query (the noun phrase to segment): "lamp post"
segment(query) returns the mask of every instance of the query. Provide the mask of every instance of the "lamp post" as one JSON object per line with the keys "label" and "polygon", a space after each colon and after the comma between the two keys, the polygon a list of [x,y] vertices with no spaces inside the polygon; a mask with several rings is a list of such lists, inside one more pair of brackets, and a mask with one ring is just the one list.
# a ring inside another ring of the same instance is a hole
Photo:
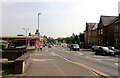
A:
{"label": "lamp post", "polygon": [[23,29],[26,31],[26,49],[27,47],[27,30],[28,30],[30,29],[22,28]]}
{"label": "lamp post", "polygon": [[[39,15],[42,13],[38,13],[38,40],[40,38],[39,27]],[[40,46],[39,48],[39,42],[38,45],[38,52],[39,50]]]}

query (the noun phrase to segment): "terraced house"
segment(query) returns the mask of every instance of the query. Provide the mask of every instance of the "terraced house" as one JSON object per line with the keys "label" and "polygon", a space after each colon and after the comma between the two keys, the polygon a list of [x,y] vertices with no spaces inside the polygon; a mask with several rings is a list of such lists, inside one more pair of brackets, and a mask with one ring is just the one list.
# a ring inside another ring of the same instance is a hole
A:
{"label": "terraced house", "polygon": [[91,47],[93,45],[97,45],[97,30],[98,24],[96,23],[86,23],[86,30],[84,31],[85,33],[85,42],[86,48]]}
{"label": "terraced house", "polygon": [[98,24],[96,23],[86,23],[85,38],[85,43],[87,47],[87,49],[90,44],[94,45],[107,46],[113,46],[117,48],[120,48],[120,16],[102,16],[101,15],[100,20]]}
{"label": "terraced house", "polygon": [[112,21],[114,22],[111,22],[110,26],[109,24],[109,35],[108,33],[109,37],[109,41],[108,39],[109,42],[109,45],[115,46],[116,48],[120,48],[120,16],[117,17],[117,18]]}
{"label": "terraced house", "polygon": [[114,32],[111,27],[110,29],[109,26],[111,23],[112,21],[113,23],[113,19],[114,20],[118,17],[116,16],[102,16],[101,15],[100,20],[98,24],[98,45],[105,46],[112,45],[109,43],[113,43],[113,40],[109,40],[115,37],[112,37],[112,35],[108,33]]}

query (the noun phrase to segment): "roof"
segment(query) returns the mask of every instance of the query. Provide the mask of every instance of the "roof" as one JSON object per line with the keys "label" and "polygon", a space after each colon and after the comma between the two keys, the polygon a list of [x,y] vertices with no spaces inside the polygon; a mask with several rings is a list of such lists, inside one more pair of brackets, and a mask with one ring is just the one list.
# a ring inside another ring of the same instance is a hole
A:
{"label": "roof", "polygon": [[86,23],[86,27],[90,30],[95,30],[97,27],[97,23]]}
{"label": "roof", "polygon": [[116,23],[120,23],[120,18],[119,16],[115,22]]}
{"label": "roof", "polygon": [[108,26],[111,22],[117,18],[117,16],[101,16],[100,18],[101,22],[102,20],[103,26]]}
{"label": "roof", "polygon": [[96,23],[92,29],[92,30],[96,30],[98,27],[98,23]]}
{"label": "roof", "polygon": [[[9,39],[7,38],[12,39],[26,39],[26,37],[27,36],[0,36],[0,40],[2,38]],[[27,38],[29,39],[34,38],[39,38],[37,36],[33,37],[32,36],[28,36]]]}

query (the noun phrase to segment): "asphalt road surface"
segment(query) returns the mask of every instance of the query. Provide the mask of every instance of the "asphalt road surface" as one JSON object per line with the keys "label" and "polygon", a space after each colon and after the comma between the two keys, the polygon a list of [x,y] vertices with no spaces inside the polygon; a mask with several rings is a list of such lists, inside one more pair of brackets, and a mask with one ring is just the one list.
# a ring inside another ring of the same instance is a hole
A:
{"label": "asphalt road surface", "polygon": [[76,51],[70,51],[69,48],[67,48],[59,46],[57,47],[55,46],[51,48],[44,48],[43,51],[38,52],[34,53],[32,53],[30,59],[31,57],[31,66],[28,70],[26,74],[26,76],[85,76],[90,77],[92,76],[96,78],[96,76],[102,75],[107,76],[105,75],[114,76],[118,76],[118,65],[119,67],[118,60],[118,56],[112,57],[114,56],[108,56],[94,55],[94,53],[90,51],[82,51],[84,50]]}
{"label": "asphalt road surface", "polygon": [[112,76],[119,76],[119,74],[120,74],[118,69],[119,67],[119,62],[118,64],[119,60],[118,57],[120,56],[106,56],[98,55],[94,55],[94,52],[88,51],[81,51],[83,50],[77,51],[70,51],[69,48],[61,47],[52,47],[54,48],[49,48],[48,50],[55,53],[56,54],[60,57],[64,59],[67,59],[78,63],[83,64],[90,67],[95,69],[99,71],[109,75]]}

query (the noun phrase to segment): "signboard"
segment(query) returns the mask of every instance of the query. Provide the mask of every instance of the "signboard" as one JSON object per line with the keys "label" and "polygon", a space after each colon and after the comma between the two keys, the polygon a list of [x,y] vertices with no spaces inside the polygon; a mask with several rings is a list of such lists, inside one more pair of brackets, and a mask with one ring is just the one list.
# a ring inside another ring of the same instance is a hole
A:
{"label": "signboard", "polygon": [[43,46],[44,44],[43,40],[43,36],[40,36],[40,38],[36,40],[35,44],[35,48],[39,48],[37,47],[41,45]]}
{"label": "signboard", "polygon": [[35,48],[39,48],[37,47],[40,46],[40,40],[36,40],[35,44]]}

